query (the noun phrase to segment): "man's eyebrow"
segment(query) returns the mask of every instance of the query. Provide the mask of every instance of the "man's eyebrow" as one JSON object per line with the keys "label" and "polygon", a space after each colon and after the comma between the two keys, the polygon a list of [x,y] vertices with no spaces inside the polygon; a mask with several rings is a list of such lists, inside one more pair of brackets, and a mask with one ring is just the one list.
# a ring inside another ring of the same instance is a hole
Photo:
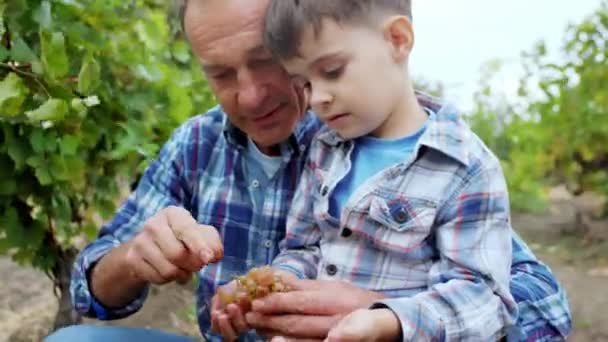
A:
{"label": "man's eyebrow", "polygon": [[260,55],[269,54],[269,51],[262,45],[258,45],[248,50],[247,53],[249,55]]}
{"label": "man's eyebrow", "polygon": [[227,68],[228,67],[218,64],[206,63],[201,61],[201,68],[206,72],[211,72],[223,70]]}

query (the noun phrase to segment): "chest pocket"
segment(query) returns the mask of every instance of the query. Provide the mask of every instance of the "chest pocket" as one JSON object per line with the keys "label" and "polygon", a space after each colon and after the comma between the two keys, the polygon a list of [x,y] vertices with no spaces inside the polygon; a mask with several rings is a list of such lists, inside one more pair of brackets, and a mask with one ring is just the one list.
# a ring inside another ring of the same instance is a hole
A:
{"label": "chest pocket", "polygon": [[353,232],[367,239],[378,248],[390,252],[407,253],[420,247],[430,235],[437,212],[437,206],[434,202],[424,199],[399,196],[392,198],[385,198],[377,196],[372,196],[368,201],[369,205],[354,212],[347,225]]}

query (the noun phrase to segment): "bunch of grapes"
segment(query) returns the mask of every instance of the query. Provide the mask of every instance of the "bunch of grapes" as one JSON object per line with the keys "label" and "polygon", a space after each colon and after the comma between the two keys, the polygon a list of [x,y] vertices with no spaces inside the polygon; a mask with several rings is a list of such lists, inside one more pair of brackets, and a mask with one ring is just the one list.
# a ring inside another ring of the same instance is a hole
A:
{"label": "bunch of grapes", "polygon": [[285,292],[290,291],[289,286],[283,282],[280,275],[274,272],[272,268],[268,266],[262,266],[264,267],[252,268],[247,274],[235,278],[236,284],[236,288],[232,291],[225,288],[226,287],[218,289],[218,295],[224,306],[232,303],[236,303],[238,298],[241,298],[243,294],[251,301],[257,298],[260,298],[270,293],[279,292]]}

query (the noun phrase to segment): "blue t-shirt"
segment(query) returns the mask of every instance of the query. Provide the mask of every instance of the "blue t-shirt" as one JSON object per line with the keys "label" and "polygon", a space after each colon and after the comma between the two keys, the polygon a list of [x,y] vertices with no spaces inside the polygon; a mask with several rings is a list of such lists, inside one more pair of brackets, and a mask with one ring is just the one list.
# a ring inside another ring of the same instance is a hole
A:
{"label": "blue t-shirt", "polygon": [[419,139],[426,129],[426,122],[419,130],[412,134],[405,137],[394,139],[383,139],[370,136],[365,136],[354,139],[354,147],[351,156],[351,168],[349,172],[337,185],[334,191],[331,195],[329,203],[329,211],[332,216],[340,218],[340,214],[343,207],[347,202],[351,194],[368,179],[372,177],[379,172],[404,161],[411,155]]}

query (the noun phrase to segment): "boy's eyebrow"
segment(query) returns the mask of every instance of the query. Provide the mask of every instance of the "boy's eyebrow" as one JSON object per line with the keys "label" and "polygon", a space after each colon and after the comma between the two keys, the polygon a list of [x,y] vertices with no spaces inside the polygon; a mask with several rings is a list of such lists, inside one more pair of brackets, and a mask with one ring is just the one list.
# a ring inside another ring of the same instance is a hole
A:
{"label": "boy's eyebrow", "polygon": [[327,61],[328,60],[340,57],[342,56],[342,53],[340,52],[331,52],[333,53],[328,53],[320,56],[316,58],[313,62],[310,63],[310,66],[313,67],[317,65]]}

